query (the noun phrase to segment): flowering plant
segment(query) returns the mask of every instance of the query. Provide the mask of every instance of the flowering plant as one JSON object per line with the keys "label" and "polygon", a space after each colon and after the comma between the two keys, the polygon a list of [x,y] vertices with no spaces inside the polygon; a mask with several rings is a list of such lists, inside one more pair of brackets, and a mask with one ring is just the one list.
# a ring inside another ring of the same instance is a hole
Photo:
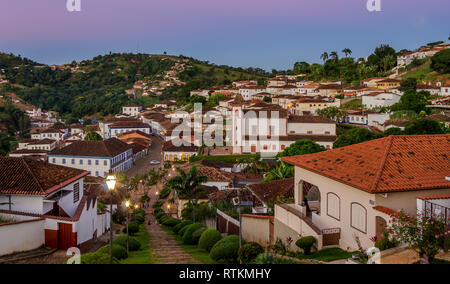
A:
{"label": "flowering plant", "polygon": [[447,229],[448,220],[441,214],[438,215],[433,212],[426,212],[420,213],[415,216],[411,216],[402,211],[397,213],[399,214],[392,215],[391,227],[387,229],[389,233],[394,239],[400,240],[398,241],[409,244],[411,248],[415,250],[419,253],[427,256],[430,260],[434,258],[441,248],[443,248],[450,233]]}

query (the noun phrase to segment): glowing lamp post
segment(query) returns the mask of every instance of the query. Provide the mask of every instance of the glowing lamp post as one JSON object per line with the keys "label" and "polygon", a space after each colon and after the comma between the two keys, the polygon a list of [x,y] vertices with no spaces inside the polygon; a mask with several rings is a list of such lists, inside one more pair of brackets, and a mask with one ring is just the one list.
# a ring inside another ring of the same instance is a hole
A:
{"label": "glowing lamp post", "polygon": [[127,200],[125,203],[125,205],[127,209],[127,222],[126,226],[127,238],[127,255],[129,252],[129,229],[128,231],[129,223],[129,208],[131,204],[130,205],[130,201]]}
{"label": "glowing lamp post", "polygon": [[106,183],[108,188],[110,192],[110,264],[114,263],[113,262],[113,234],[112,229],[113,231],[112,210],[112,194],[115,188],[116,183],[116,179],[115,176],[111,175],[109,175],[106,180]]}

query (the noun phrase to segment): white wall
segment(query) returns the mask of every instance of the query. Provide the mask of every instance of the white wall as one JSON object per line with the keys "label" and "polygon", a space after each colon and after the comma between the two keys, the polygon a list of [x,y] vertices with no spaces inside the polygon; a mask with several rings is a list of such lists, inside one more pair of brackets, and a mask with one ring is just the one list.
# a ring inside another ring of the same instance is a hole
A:
{"label": "white wall", "polygon": [[0,256],[10,254],[17,252],[21,252],[35,249],[41,246],[45,243],[45,237],[44,230],[45,220],[40,219],[36,218],[29,218],[29,220],[35,220],[37,221],[30,222],[7,225],[0,225]]}

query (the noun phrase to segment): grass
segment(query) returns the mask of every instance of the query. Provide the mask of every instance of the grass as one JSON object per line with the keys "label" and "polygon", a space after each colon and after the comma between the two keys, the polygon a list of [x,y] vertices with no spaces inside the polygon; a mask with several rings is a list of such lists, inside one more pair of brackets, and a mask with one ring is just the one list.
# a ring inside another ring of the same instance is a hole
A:
{"label": "grass", "polygon": [[[434,259],[429,263],[432,264],[450,264],[450,261],[445,260],[441,259]],[[413,264],[420,264],[420,261],[416,261],[418,262],[414,262]]]}
{"label": "grass", "polygon": [[172,231],[170,227],[164,226],[162,226],[163,229],[176,240],[177,244],[181,246],[185,252],[189,253],[192,257],[198,261],[203,264],[217,264],[217,262],[216,262],[209,257],[209,253],[205,250],[198,248],[197,245],[188,245],[184,244],[181,238],[181,236],[179,236]]}
{"label": "grass", "polygon": [[140,227],[140,231],[133,237],[136,239],[140,242],[142,248],[138,251],[130,252],[128,258],[121,261],[120,263],[123,264],[152,264],[151,253],[152,249],[150,248],[149,243],[150,237],[147,231],[145,224],[141,224]]}
{"label": "grass", "polygon": [[328,262],[332,262],[332,261],[351,258],[353,253],[355,252],[348,252],[343,250],[339,248],[327,248],[329,249],[324,249],[317,252],[313,253],[310,255],[297,255],[297,258],[302,259],[312,259],[320,261]]}

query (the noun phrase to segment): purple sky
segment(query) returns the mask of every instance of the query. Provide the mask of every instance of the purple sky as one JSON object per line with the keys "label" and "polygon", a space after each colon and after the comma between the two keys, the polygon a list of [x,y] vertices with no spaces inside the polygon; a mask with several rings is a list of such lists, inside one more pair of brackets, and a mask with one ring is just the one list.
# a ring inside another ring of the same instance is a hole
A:
{"label": "purple sky", "polygon": [[428,42],[448,39],[450,30],[450,0],[382,0],[382,12],[369,13],[366,8],[366,0],[81,0],[82,11],[70,13],[66,9],[66,0],[0,0],[0,51],[22,55],[42,63],[57,64],[91,58],[97,55],[112,52],[129,52],[158,53],[181,54],[216,63],[244,67],[253,66],[269,70],[290,68],[297,61],[319,62],[322,51],[340,51],[347,47],[353,50],[353,57],[364,57],[371,53],[376,46],[382,43],[389,44],[398,50],[404,48],[413,49]]}

